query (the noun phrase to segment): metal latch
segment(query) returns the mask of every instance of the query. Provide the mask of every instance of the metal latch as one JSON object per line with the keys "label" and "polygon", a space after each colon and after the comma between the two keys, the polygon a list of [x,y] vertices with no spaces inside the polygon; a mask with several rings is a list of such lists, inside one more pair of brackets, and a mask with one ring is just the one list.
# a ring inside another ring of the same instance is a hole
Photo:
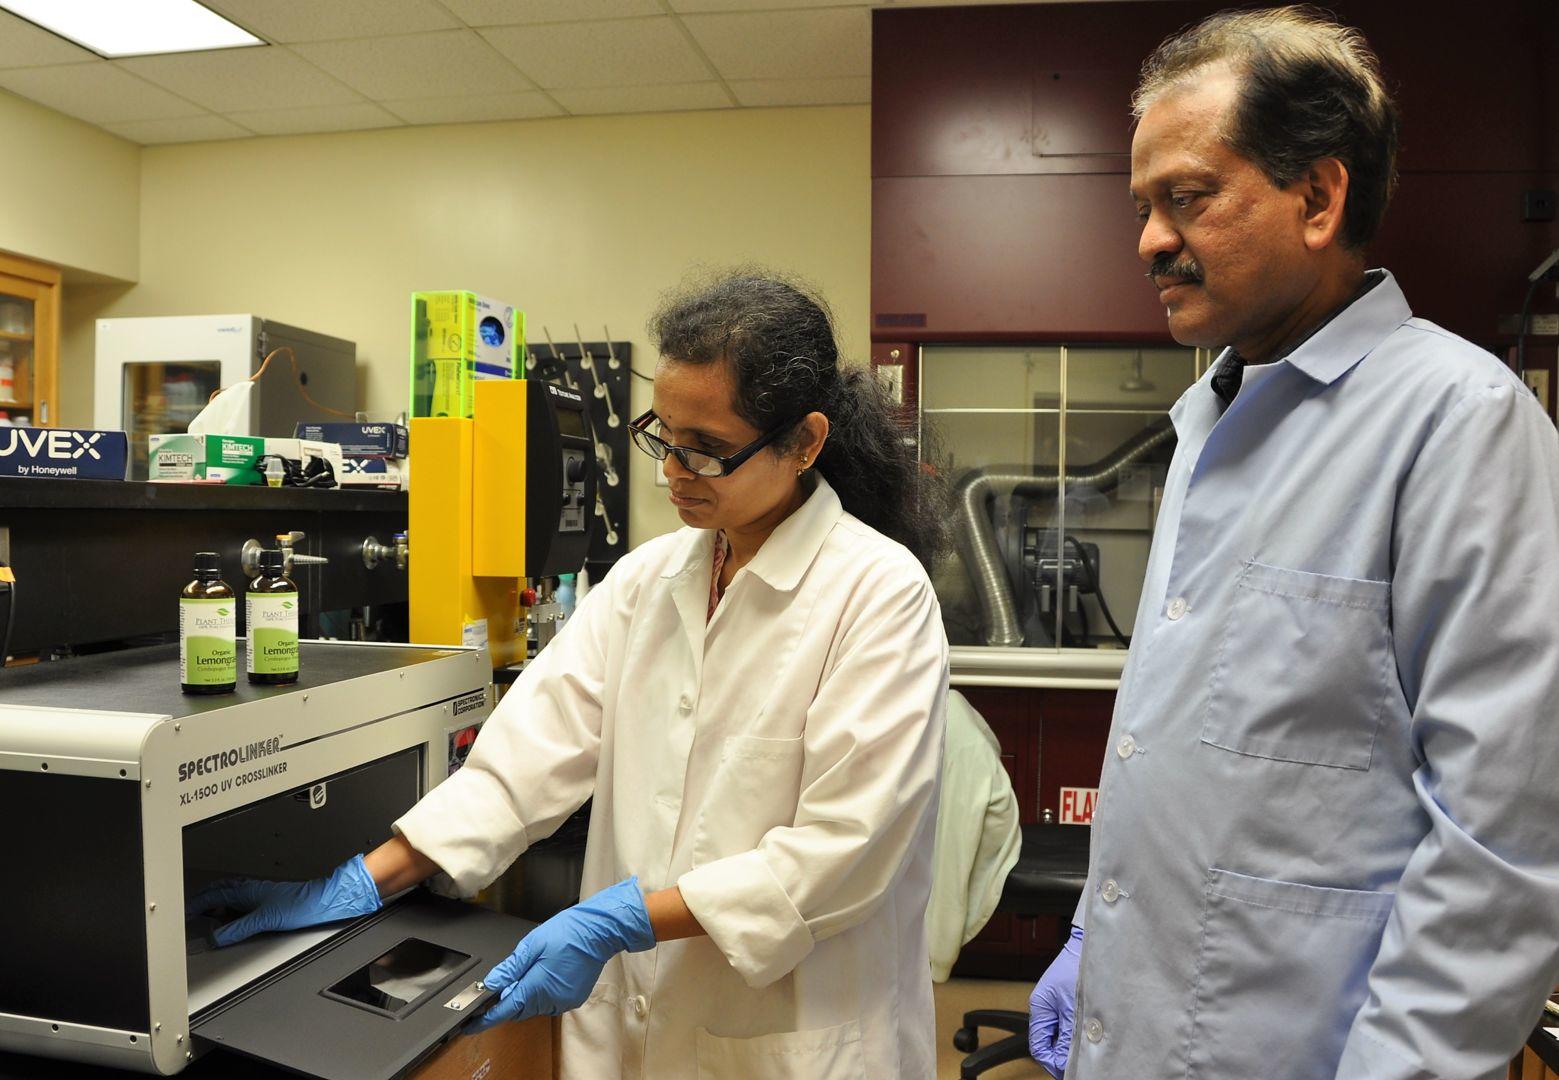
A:
{"label": "metal latch", "polygon": [[473,983],[444,1004],[445,1008],[455,1011],[463,1011],[485,993],[487,989],[481,980]]}

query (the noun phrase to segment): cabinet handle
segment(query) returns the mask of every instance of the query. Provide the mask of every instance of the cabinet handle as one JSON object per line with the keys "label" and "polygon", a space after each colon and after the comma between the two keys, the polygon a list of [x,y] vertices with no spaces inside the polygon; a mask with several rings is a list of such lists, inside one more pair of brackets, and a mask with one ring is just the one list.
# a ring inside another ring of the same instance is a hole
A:
{"label": "cabinet handle", "polygon": [[39,405],[40,426],[47,426],[49,422],[49,408],[47,400],[40,400]]}

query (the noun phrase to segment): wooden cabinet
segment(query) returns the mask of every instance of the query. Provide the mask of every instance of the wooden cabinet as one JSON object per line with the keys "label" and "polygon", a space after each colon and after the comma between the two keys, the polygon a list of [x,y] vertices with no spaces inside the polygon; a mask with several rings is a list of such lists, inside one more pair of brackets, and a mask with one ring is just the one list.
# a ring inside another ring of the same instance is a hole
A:
{"label": "wooden cabinet", "polygon": [[60,273],[56,268],[0,253],[0,415],[0,423],[22,426],[52,426],[58,422],[57,376],[60,306]]}
{"label": "wooden cabinet", "polygon": [[[883,8],[873,12],[872,165],[872,304],[874,340],[888,342],[1055,340],[1169,340],[1163,310],[1144,281],[1136,249],[1139,228],[1129,198],[1130,95],[1141,63],[1164,36],[1225,6],[1227,0],[1164,0],[1158,3],[1072,3],[942,8]],[[1501,317],[1519,310],[1527,273],[1559,243],[1559,222],[1523,221],[1522,195],[1534,189],[1553,189],[1559,158],[1559,78],[1554,77],[1559,7],[1550,0],[1518,0],[1479,8],[1475,19],[1455,0],[1423,0],[1404,18],[1401,5],[1383,0],[1343,0],[1331,6],[1342,20],[1360,28],[1378,52],[1403,114],[1401,182],[1371,256],[1371,266],[1390,266],[1417,312],[1483,345],[1489,342]],[[1447,68],[1447,42],[1455,41],[1456,65]]]}
{"label": "wooden cabinet", "polygon": [[1511,1063],[1507,1072],[1507,1080],[1559,1080],[1559,1072],[1547,1062],[1529,1045]]}

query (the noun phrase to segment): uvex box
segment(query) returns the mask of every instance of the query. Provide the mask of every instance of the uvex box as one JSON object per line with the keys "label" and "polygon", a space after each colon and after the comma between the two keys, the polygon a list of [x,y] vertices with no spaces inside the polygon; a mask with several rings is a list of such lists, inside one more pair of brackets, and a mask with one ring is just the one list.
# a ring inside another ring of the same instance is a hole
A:
{"label": "uvex box", "polygon": [[125,480],[128,444],[125,432],[81,429],[14,427],[0,427],[0,476]]}
{"label": "uvex box", "polygon": [[404,426],[385,422],[298,422],[295,428],[295,438],[339,444],[344,455],[356,457],[406,458],[408,451],[408,432]]}

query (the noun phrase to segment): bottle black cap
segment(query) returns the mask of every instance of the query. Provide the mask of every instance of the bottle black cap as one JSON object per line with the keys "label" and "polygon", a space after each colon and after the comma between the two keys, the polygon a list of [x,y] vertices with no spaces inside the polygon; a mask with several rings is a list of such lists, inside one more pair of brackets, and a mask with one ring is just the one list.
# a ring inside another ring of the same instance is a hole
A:
{"label": "bottle black cap", "polygon": [[219,578],[221,573],[220,556],[215,552],[197,552],[194,557],[194,571],[198,578],[207,579]]}
{"label": "bottle black cap", "polygon": [[284,571],[285,562],[282,552],[276,549],[263,549],[259,556],[259,565],[262,573],[268,576],[281,576]]}

